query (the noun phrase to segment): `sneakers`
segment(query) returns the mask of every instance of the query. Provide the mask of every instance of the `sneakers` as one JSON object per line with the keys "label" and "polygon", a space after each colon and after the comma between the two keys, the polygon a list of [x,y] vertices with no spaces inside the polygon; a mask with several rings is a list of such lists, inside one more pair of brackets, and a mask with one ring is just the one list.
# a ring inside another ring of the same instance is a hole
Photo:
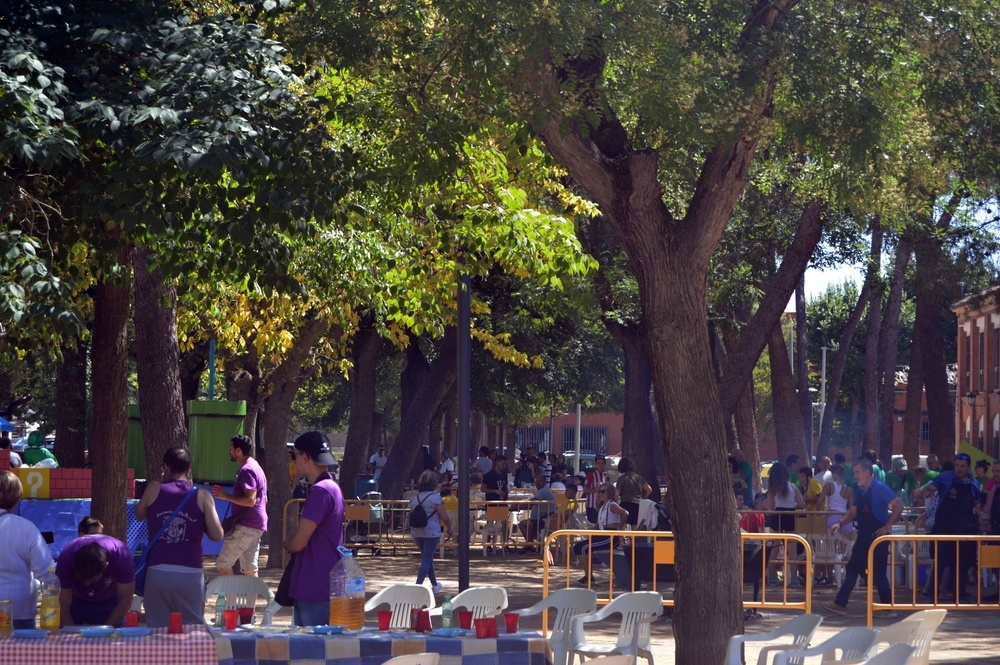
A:
{"label": "sneakers", "polygon": [[767,586],[782,586],[782,581],[776,576],[769,576],[766,581]]}
{"label": "sneakers", "polygon": [[577,580],[577,584],[584,586],[589,586],[592,584],[592,580],[586,575]]}
{"label": "sneakers", "polygon": [[789,587],[804,587],[805,583],[804,579],[800,577],[793,577],[789,582]]}
{"label": "sneakers", "polygon": [[443,587],[442,583],[438,582],[432,585],[432,592],[435,596],[436,595],[441,593]]}
{"label": "sneakers", "polygon": [[874,616],[878,618],[884,618],[888,619],[897,618],[898,616],[896,612],[892,610],[879,610],[874,612]]}
{"label": "sneakers", "polygon": [[831,613],[840,615],[844,616],[848,613],[846,607],[841,606],[834,602],[822,603],[823,608]]}

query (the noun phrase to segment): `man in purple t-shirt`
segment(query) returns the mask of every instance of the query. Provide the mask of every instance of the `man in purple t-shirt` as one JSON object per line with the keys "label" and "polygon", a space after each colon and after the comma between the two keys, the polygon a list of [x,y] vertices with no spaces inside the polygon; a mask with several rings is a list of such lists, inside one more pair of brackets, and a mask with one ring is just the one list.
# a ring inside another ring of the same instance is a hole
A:
{"label": "man in purple t-shirt", "polygon": [[291,576],[290,595],[294,601],[293,624],[300,626],[322,625],[329,622],[329,587],[327,583],[332,569],[340,559],[338,547],[342,544],[344,505],[341,489],[327,471],[327,467],[335,463],[327,437],[320,432],[312,431],[300,435],[293,444],[297,472],[312,484],[300,515],[296,531],[285,543],[285,550],[297,554]]}
{"label": "man in purple t-shirt", "polygon": [[134,592],[134,571],[133,554],[124,543],[110,536],[102,535],[86,535],[71,541],[61,552],[58,558],[55,572],[60,581],[60,625],[121,625],[132,603]]}
{"label": "man in purple t-shirt", "polygon": [[232,502],[232,514],[235,518],[235,529],[225,536],[223,547],[217,559],[217,567],[220,575],[232,575],[235,563],[239,559],[241,572],[245,575],[257,576],[260,540],[267,527],[267,482],[263,469],[252,456],[252,442],[247,435],[237,435],[232,438],[229,452],[231,460],[240,466],[231,495],[216,484],[213,488],[214,497]]}

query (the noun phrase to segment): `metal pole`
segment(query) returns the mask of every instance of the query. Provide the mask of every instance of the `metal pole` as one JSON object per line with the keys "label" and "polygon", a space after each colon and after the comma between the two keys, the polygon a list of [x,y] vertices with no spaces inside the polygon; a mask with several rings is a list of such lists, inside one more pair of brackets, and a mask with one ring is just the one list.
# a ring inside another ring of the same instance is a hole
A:
{"label": "metal pole", "polygon": [[456,469],[458,477],[458,580],[459,592],[469,588],[470,557],[469,546],[471,537],[470,528],[470,476],[469,471],[471,411],[471,279],[467,274],[460,277],[458,300],[458,337],[457,341],[458,359],[457,390],[458,418]]}
{"label": "metal pole", "polygon": [[581,459],[581,431],[582,409],[582,405],[577,402],[576,409],[576,417],[574,443],[575,454],[574,465],[574,475],[580,471]]}

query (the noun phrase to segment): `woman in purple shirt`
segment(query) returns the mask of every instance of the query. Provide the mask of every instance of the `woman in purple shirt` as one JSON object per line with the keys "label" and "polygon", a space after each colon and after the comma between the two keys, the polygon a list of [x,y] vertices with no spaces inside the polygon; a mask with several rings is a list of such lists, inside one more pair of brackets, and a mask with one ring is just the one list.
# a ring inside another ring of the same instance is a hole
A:
{"label": "woman in purple shirt", "polygon": [[[223,531],[212,495],[208,490],[199,489],[180,511],[153,546],[148,557],[144,602],[148,627],[168,626],[170,612],[181,612],[183,624],[200,624],[204,622],[204,577],[202,565],[202,543],[204,534],[214,541],[222,541]],[[181,502],[194,487],[189,478],[191,459],[189,451],[182,447],[175,447],[165,452],[162,481],[150,482],[135,509],[136,519],[147,521],[149,537],[155,535]]]}

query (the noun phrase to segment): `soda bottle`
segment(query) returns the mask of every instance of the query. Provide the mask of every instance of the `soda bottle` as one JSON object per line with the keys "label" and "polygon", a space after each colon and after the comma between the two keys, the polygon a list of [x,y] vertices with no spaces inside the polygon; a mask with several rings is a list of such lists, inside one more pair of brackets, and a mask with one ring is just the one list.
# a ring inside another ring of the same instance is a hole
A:
{"label": "soda bottle", "polygon": [[40,627],[51,632],[57,632],[60,628],[60,598],[61,585],[56,575],[54,566],[50,566],[47,573],[40,579],[41,589],[41,606]]}
{"label": "soda bottle", "polygon": [[354,559],[353,554],[350,550],[341,546],[338,549],[341,555],[340,561],[335,565],[330,574],[330,612],[329,619],[330,625],[341,625],[352,630],[360,630],[364,624],[365,585],[366,586],[365,574],[359,563]]}
{"label": "soda bottle", "polygon": [[441,623],[441,628],[452,628],[452,622],[453,610],[450,596],[446,595],[442,606]]}

